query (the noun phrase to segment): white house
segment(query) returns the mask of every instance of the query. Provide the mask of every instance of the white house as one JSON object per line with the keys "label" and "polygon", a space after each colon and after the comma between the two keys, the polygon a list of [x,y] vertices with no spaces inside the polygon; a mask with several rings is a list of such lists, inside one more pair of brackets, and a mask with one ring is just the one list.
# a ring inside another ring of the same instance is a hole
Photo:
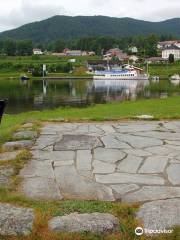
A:
{"label": "white house", "polygon": [[41,49],[35,48],[33,50],[33,54],[36,55],[42,55],[43,53]]}
{"label": "white house", "polygon": [[138,53],[138,50],[136,46],[133,46],[129,48],[129,51],[135,54]]}
{"label": "white house", "polygon": [[176,60],[180,60],[180,48],[174,45],[175,46],[170,46],[163,49],[162,52],[162,58],[164,59],[168,59],[170,54],[173,54],[174,55],[174,59]]}
{"label": "white house", "polygon": [[173,40],[169,41],[158,42],[157,47],[158,49],[162,49],[172,46],[176,46],[180,47],[180,40],[174,40],[172,41]]}
{"label": "white house", "polygon": [[130,57],[129,55],[129,60],[133,61],[134,62],[138,61],[139,58],[135,55],[131,55]]}

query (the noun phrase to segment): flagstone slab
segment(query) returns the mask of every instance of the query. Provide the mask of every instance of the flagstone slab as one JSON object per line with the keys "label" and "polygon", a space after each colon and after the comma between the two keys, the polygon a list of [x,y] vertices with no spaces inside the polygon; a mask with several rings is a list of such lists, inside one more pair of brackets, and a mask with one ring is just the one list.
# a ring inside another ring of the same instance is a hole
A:
{"label": "flagstone slab", "polygon": [[143,202],[156,200],[163,199],[180,198],[180,187],[159,186],[144,186],[139,190],[135,192],[125,195],[122,199],[123,202]]}
{"label": "flagstone slab", "polygon": [[111,187],[115,193],[116,198],[119,198],[124,195],[130,192],[132,192],[138,190],[140,187],[136,184],[119,184],[115,185],[111,185]]}
{"label": "flagstone slab", "polygon": [[83,135],[63,135],[62,139],[54,145],[54,149],[55,151],[72,150],[90,150],[94,148],[102,146],[102,144],[99,140],[99,139],[93,136]]}
{"label": "flagstone slab", "polygon": [[119,163],[118,167],[118,171],[122,172],[131,173],[137,173],[138,170],[140,166],[143,161],[143,159],[144,158],[131,155],[129,155]]}
{"label": "flagstone slab", "polygon": [[180,224],[180,199],[169,199],[165,200],[160,200],[146,203],[141,206],[137,214],[137,218],[141,220],[143,224],[145,229],[161,230],[168,229],[172,230],[174,226],[179,226]]}
{"label": "flagstone slab", "polygon": [[[64,199],[73,199],[96,200],[111,201],[120,200],[128,202],[140,202],[179,197],[179,191],[180,181],[179,177],[180,155],[180,121],[155,121],[151,122],[147,121],[123,121],[125,122],[77,123],[46,123],[42,128],[39,136],[36,140],[35,145],[31,148],[32,158],[21,171],[20,175],[22,179],[20,190],[28,197],[39,199],[55,200]],[[7,179],[11,180],[11,175]]]}
{"label": "flagstone slab", "polygon": [[96,160],[94,161],[93,162],[93,173],[96,174],[96,173],[103,174],[113,173],[115,171],[116,167],[116,165],[115,164],[107,163],[100,161]]}
{"label": "flagstone slab", "polygon": [[76,156],[76,167],[78,170],[89,171],[92,169],[92,155],[90,150],[78,150]]}
{"label": "flagstone slab", "polygon": [[151,137],[144,137],[132,135],[124,134],[118,134],[117,137],[119,140],[130,144],[132,147],[137,148],[143,148],[155,146],[163,145],[163,142],[161,140]]}
{"label": "flagstone slab", "polygon": [[59,185],[59,187],[61,190],[61,192],[65,198],[81,199],[90,200],[96,200],[113,201],[114,199],[111,188],[99,184],[95,182],[82,177],[77,172],[74,167],[68,166],[64,166],[60,167],[56,167],[54,171],[55,172],[56,180]]}
{"label": "flagstone slab", "polygon": [[32,177],[34,178],[25,177],[21,185],[20,190],[22,192],[26,195],[26,197],[39,200],[59,200],[63,199],[63,197],[60,192],[60,190],[56,182],[55,183],[55,179],[51,179],[46,177]]}
{"label": "flagstone slab", "polygon": [[14,138],[19,139],[33,139],[37,137],[37,132],[36,131],[24,130],[26,131],[22,131],[16,132],[13,136]]}
{"label": "flagstone slab", "polygon": [[163,173],[165,169],[166,165],[167,166],[169,159],[168,157],[160,156],[151,156],[147,158],[142,166],[138,172],[141,173]]}
{"label": "flagstone slab", "polygon": [[174,185],[180,185],[180,163],[178,164],[171,164],[167,169],[168,178],[170,182]]}
{"label": "flagstone slab", "polygon": [[149,175],[139,174],[121,173],[111,173],[113,174],[108,174],[104,175],[96,174],[95,177],[97,182],[105,184],[110,184],[127,183],[145,184],[150,185],[164,185],[165,182],[163,178],[161,177],[148,174]]}
{"label": "flagstone slab", "polygon": [[11,182],[11,178],[14,172],[14,169],[12,167],[8,166],[0,166],[0,187],[8,187]]}
{"label": "flagstone slab", "polygon": [[110,163],[114,163],[119,161],[125,158],[126,156],[126,154],[122,151],[118,149],[110,149],[100,148],[96,148],[94,151],[94,160],[97,160]]}

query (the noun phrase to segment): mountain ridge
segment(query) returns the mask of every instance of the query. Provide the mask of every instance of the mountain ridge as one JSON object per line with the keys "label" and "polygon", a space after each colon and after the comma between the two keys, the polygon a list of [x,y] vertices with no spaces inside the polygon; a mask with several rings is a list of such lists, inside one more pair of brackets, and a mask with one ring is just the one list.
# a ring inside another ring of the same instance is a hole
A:
{"label": "mountain ridge", "polygon": [[102,36],[123,37],[139,35],[146,35],[154,33],[160,35],[172,35],[179,38],[180,36],[180,18],[174,18],[165,20],[158,22],[152,22],[144,20],[140,20],[127,17],[121,18],[105,16],[74,16],[74,17],[62,15],[56,15],[50,18],[26,24],[20,27],[0,33],[0,39],[11,38],[18,40],[21,39],[30,39],[34,42],[51,42],[56,40],[60,38],[67,40],[78,38],[87,37]]}

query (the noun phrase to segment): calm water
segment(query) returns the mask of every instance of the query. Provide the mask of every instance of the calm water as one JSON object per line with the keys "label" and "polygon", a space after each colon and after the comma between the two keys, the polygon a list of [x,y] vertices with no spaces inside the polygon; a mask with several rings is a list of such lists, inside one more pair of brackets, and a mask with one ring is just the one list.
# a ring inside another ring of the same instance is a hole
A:
{"label": "calm water", "polygon": [[[138,98],[142,98],[159,97],[160,94],[151,90],[144,89],[149,85],[149,81],[125,80],[114,80],[110,81],[96,80],[97,81],[89,80],[50,80],[46,81],[36,80],[32,80],[25,82],[21,82],[20,80],[16,80],[0,79],[0,99],[8,98],[8,106],[6,110],[7,113],[16,113],[25,111],[46,109],[64,106],[74,106],[83,107],[93,103],[105,103],[109,101],[114,101],[135,100]],[[166,93],[162,92],[162,96],[166,97]]]}

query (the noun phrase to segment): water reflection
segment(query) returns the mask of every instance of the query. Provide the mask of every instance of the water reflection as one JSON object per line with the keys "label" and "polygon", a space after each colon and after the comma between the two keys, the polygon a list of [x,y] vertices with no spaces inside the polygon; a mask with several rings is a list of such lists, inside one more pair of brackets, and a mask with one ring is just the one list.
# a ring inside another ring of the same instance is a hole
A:
{"label": "water reflection", "polygon": [[151,83],[147,80],[77,80],[38,80],[24,81],[14,80],[0,79],[0,99],[8,98],[8,107],[6,111],[8,113],[16,113],[26,111],[35,110],[39,110],[64,106],[72,106],[83,107],[93,103],[105,103],[109,101],[115,101],[134,100],[138,98],[157,97],[165,98],[169,95],[170,91],[175,92],[178,87],[180,93],[180,87],[175,86],[168,82],[165,83],[165,81],[158,83]]}
{"label": "water reflection", "polygon": [[134,100],[137,98],[138,94],[144,90],[145,86],[149,85],[149,81],[147,80],[94,80],[93,82],[92,89],[92,93],[93,91],[95,95],[100,94],[102,98],[103,97],[105,101],[120,101],[128,99],[129,100]]}

